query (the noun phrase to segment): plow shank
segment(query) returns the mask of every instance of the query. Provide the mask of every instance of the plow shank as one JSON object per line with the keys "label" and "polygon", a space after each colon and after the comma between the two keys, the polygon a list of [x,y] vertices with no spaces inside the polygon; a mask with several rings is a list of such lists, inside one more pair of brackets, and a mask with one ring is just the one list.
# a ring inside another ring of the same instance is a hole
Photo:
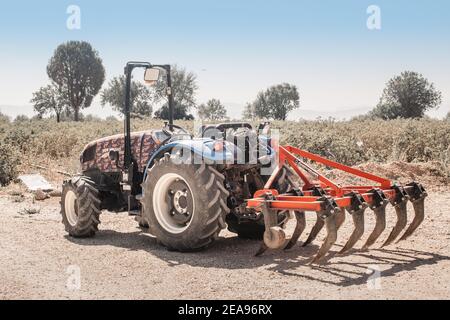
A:
{"label": "plow shank", "polygon": [[375,228],[368,238],[365,244],[363,245],[362,250],[366,250],[375,243],[386,227],[386,207],[389,202],[386,197],[382,190],[378,189],[371,190],[373,197],[373,201],[369,208],[374,211],[376,222]]}

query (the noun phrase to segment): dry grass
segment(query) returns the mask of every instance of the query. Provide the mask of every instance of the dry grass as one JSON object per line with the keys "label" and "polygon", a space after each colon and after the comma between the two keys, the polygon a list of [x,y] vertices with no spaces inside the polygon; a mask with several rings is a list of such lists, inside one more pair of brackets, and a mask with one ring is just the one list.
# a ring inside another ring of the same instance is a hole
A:
{"label": "dry grass", "polygon": [[[349,165],[356,165],[369,162],[376,163],[384,163],[397,161],[409,163],[432,162],[438,166],[441,175],[450,176],[450,121],[423,119],[421,120],[356,120],[341,122],[328,120],[290,122],[274,122],[272,127],[280,130],[281,143],[293,145]],[[57,124],[54,120],[28,120],[14,123],[0,122],[0,143],[4,148],[21,154],[21,169],[25,170],[34,164],[47,166],[64,171],[73,172],[77,171],[79,154],[87,143],[98,138],[123,132],[123,122],[111,120],[107,121],[65,122]],[[133,130],[142,130],[162,127],[162,121],[152,119],[145,119],[132,121]],[[177,122],[192,132],[194,126],[194,122]],[[3,162],[10,162],[12,167],[18,162],[12,156]]]}

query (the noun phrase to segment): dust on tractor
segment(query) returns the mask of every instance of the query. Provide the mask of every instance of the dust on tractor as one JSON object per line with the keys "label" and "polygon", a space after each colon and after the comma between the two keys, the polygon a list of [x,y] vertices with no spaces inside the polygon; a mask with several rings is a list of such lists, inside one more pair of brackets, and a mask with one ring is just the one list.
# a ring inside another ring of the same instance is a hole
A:
{"label": "dust on tractor", "polygon": [[[424,219],[424,200],[427,195],[421,184],[415,182],[402,186],[391,181],[335,162],[291,146],[278,146],[278,141],[270,136],[270,124],[262,123],[256,131],[247,123],[228,123],[200,126],[198,137],[194,138],[189,132],[173,123],[174,105],[169,65],[156,65],[140,62],[129,62],[124,69],[126,75],[124,134],[103,138],[92,142],[85,147],[80,157],[82,173],[63,183],[61,210],[66,231],[73,237],[91,237],[97,232],[101,210],[117,212],[127,211],[163,245],[170,249],[184,252],[205,249],[213,243],[221,230],[226,228],[244,238],[263,240],[257,256],[269,249],[290,249],[296,244],[306,227],[306,212],[316,213],[317,219],[303,246],[310,244],[325,226],[327,234],[325,240],[312,262],[320,263],[337,240],[337,233],[344,221],[347,212],[352,218],[355,229],[340,253],[350,250],[364,236],[364,215],[367,208],[373,210],[376,220],[375,227],[361,248],[366,249],[375,243],[386,227],[386,207],[390,202],[394,207],[398,220],[382,246],[408,238],[419,226]],[[150,85],[165,79],[169,110],[169,122],[161,129],[131,133],[130,126],[132,71],[137,68],[145,69],[144,81]],[[342,185],[332,181],[312,166],[313,162],[371,181],[371,185]],[[413,202],[414,218],[407,229],[407,201]],[[296,220],[295,230],[289,233],[286,227],[289,220]],[[160,80],[160,73],[166,74]]]}

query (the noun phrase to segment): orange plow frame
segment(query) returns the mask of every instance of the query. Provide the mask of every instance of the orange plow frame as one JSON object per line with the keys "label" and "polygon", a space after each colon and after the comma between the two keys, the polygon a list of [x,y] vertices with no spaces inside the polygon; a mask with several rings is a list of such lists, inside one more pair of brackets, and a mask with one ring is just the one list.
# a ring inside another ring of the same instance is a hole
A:
{"label": "orange plow frame", "polygon": [[[348,242],[341,251],[342,253],[351,249],[364,233],[364,210],[369,207],[374,211],[376,218],[376,226],[363,248],[366,249],[373,244],[385,229],[385,207],[389,202],[395,207],[398,222],[382,246],[390,245],[407,225],[406,205],[409,200],[413,203],[415,214],[414,220],[399,241],[407,238],[417,229],[424,219],[424,200],[427,194],[422,185],[415,182],[402,186],[393,183],[389,180],[342,164],[324,158],[306,151],[290,146],[280,146],[278,151],[279,163],[263,189],[256,192],[253,199],[247,200],[247,207],[263,213],[266,229],[262,246],[257,255],[262,254],[266,249],[291,248],[297,241],[305,227],[305,211],[312,211],[317,213],[317,222],[304,245],[311,243],[325,225],[328,233],[326,239],[313,262],[319,262],[335,242],[337,237],[337,232],[345,219],[345,211],[352,215],[355,229]],[[301,158],[310,160],[323,165],[340,170],[349,174],[375,182],[376,184],[368,186],[342,186],[330,180],[306,163]],[[282,169],[289,166],[303,182],[302,191],[291,183],[295,189],[285,194],[281,194],[276,190],[272,188]],[[289,240],[277,219],[279,211],[296,213],[297,227]]]}

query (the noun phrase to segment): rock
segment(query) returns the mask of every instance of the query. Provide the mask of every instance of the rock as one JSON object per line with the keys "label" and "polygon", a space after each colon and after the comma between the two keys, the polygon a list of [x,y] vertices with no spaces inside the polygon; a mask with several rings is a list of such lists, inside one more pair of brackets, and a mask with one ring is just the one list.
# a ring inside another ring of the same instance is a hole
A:
{"label": "rock", "polygon": [[26,215],[32,215],[39,214],[41,210],[40,208],[26,208],[24,209],[20,211],[19,210],[19,214]]}
{"label": "rock", "polygon": [[29,191],[34,192],[38,191],[39,189],[45,191],[50,191],[55,189],[45,180],[45,178],[40,175],[34,174],[30,175],[22,175],[18,177],[26,186]]}
{"label": "rock", "polygon": [[54,190],[50,192],[47,194],[51,197],[61,197],[62,195],[62,191],[60,190]]}
{"label": "rock", "polygon": [[49,194],[46,193],[40,189],[39,189],[37,190],[36,191],[34,197],[35,200],[39,201],[43,201],[49,198],[50,198]]}

